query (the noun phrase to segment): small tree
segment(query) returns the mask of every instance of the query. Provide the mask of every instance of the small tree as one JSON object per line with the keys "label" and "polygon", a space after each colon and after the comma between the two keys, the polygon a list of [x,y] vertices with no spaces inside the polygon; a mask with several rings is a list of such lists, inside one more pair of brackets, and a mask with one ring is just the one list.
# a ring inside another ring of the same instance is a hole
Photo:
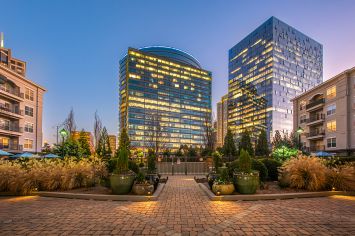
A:
{"label": "small tree", "polygon": [[272,144],[274,149],[280,147],[284,145],[283,142],[282,136],[281,135],[278,129],[277,131],[276,129],[275,134],[273,137]]}
{"label": "small tree", "polygon": [[126,128],[123,128],[121,131],[120,135],[119,144],[119,148],[124,148],[128,150],[130,150],[130,142],[128,134]]}
{"label": "small tree", "polygon": [[218,172],[218,168],[222,166],[222,154],[217,151],[216,151],[212,153],[213,160],[213,164],[216,171],[217,172]]}
{"label": "small tree", "polygon": [[86,157],[90,156],[91,154],[90,145],[85,134],[85,132],[86,131],[82,130],[79,135],[79,137],[78,142],[82,150],[82,155]]}
{"label": "small tree", "polygon": [[223,151],[224,156],[228,157],[228,160],[231,161],[231,157],[235,156],[237,152],[237,151],[233,137],[233,135],[230,129],[228,129],[224,140]]}
{"label": "small tree", "polygon": [[239,160],[239,169],[240,171],[245,173],[249,173],[251,172],[252,162],[251,158],[248,152],[243,149],[241,149]]}
{"label": "small tree", "polygon": [[241,150],[243,149],[249,153],[249,155],[254,155],[254,150],[251,142],[250,133],[248,131],[244,131],[246,132],[243,132],[241,138],[239,146],[239,150]]}
{"label": "small tree", "polygon": [[155,163],[156,159],[156,155],[154,150],[153,149],[149,149],[148,152],[148,172],[151,173],[155,173],[156,169],[156,165]]}
{"label": "small tree", "polygon": [[258,138],[256,147],[255,148],[255,155],[258,156],[268,156],[270,152],[269,149],[268,145],[266,132],[265,130],[261,130],[261,131]]}
{"label": "small tree", "polygon": [[43,146],[41,151],[43,155],[44,154],[48,154],[52,152],[51,146],[46,142],[45,142]]}

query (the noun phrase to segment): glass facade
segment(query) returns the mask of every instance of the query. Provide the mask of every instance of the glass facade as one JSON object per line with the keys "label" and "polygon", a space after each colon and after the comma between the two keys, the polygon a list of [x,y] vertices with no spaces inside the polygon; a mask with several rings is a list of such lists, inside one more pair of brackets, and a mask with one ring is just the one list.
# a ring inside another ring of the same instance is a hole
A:
{"label": "glass facade", "polygon": [[253,132],[266,128],[270,139],[277,129],[283,133],[291,133],[293,126],[293,107],[291,99],[322,82],[323,66],[323,50],[322,45],[283,22],[274,17],[271,17],[254,31],[233,47],[229,51],[228,120],[228,126],[237,135],[247,129]]}
{"label": "glass facade", "polygon": [[211,85],[212,81],[211,72],[201,69],[198,61],[191,56],[177,49],[162,47],[149,47],[151,48],[134,49],[129,47],[127,55],[120,62],[120,71],[119,110],[120,128],[126,127],[130,138],[132,147],[141,148],[145,149],[154,146],[156,142],[160,143],[160,149],[177,149],[182,145],[203,146],[205,126],[207,120],[210,124],[211,114]]}

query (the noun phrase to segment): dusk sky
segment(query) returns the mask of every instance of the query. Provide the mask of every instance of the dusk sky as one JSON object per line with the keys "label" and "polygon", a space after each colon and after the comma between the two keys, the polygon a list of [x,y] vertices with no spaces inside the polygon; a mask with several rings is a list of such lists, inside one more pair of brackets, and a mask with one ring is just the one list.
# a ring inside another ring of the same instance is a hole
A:
{"label": "dusk sky", "polygon": [[94,114],[96,109],[109,132],[117,135],[118,117],[118,63],[130,46],[136,48],[153,45],[163,45],[178,48],[191,54],[200,61],[202,67],[213,73],[213,103],[214,111],[216,103],[227,91],[228,65],[228,50],[271,16],[276,17],[323,44],[324,75],[322,80],[326,80],[344,70],[355,66],[355,1],[327,1],[323,0],[317,1],[221,1],[195,0],[157,1],[153,0],[145,1],[97,1],[46,1],[40,0],[34,1],[0,0],[1,17],[0,24],[0,31],[5,33],[5,47],[13,49],[13,56],[27,62],[27,78],[41,85],[47,89],[44,99],[44,141],[55,142],[55,126],[65,119],[70,109],[74,109],[77,128],[92,131]]}

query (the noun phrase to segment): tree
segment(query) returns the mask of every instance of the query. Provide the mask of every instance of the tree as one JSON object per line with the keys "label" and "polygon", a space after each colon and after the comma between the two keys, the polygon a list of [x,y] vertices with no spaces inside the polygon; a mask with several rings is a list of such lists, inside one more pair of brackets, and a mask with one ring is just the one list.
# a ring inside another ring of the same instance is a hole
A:
{"label": "tree", "polygon": [[147,162],[148,168],[148,173],[155,173],[156,169],[155,160],[156,162],[156,154],[154,150],[153,149],[149,149],[148,152],[148,158],[147,156],[148,164]]}
{"label": "tree", "polygon": [[[106,127],[104,127],[101,132],[100,137],[100,138],[97,149],[96,150],[97,155],[98,155],[103,158],[108,159],[111,157],[112,153],[109,143],[108,133],[107,132]],[[127,149],[128,151],[130,150],[128,149]]]}
{"label": "tree", "polygon": [[94,132],[95,146],[95,150],[98,149],[98,146],[102,130],[102,123],[100,117],[98,115],[97,111],[95,112],[94,123]]}
{"label": "tree", "polygon": [[233,135],[230,129],[228,129],[224,140],[223,151],[224,156],[228,157],[228,160],[231,161],[231,157],[235,156],[237,153],[237,151],[234,140]]}
{"label": "tree", "polygon": [[54,148],[53,152],[58,155],[64,157],[68,156],[71,157],[81,158],[82,156],[82,150],[80,144],[75,140],[71,138],[69,138],[63,142],[61,145],[56,145]]}
{"label": "tree", "polygon": [[283,146],[283,140],[281,135],[278,129],[277,131],[276,129],[275,134],[273,137],[272,144],[274,149],[278,148],[279,147]]}
{"label": "tree", "polygon": [[128,150],[130,150],[130,142],[128,134],[126,128],[122,128],[120,135],[119,142],[119,149],[124,148]]}
{"label": "tree", "polygon": [[44,154],[48,154],[52,152],[51,146],[46,142],[45,141],[41,151],[43,155]]}
{"label": "tree", "polygon": [[242,134],[240,141],[239,148],[240,152],[243,149],[249,153],[249,155],[253,156],[254,154],[254,150],[251,142],[250,133],[248,131],[244,131]]}
{"label": "tree", "polygon": [[84,130],[83,130],[79,133],[79,137],[78,142],[82,150],[82,155],[86,157],[87,157],[91,155],[91,152],[90,145]]}
{"label": "tree", "polygon": [[204,132],[203,139],[204,145],[204,149],[202,152],[204,156],[210,156],[214,150],[216,141],[215,131],[212,125],[213,120],[214,120],[210,113],[205,113],[204,123],[203,126]]}
{"label": "tree", "polygon": [[148,115],[151,119],[149,127],[148,125],[149,131],[147,131],[146,142],[145,142],[147,146],[155,152],[155,155],[158,155],[160,151],[166,148],[166,142],[168,137],[166,132],[163,131],[163,127],[161,125],[161,117],[160,113],[156,112],[156,113],[149,115]]}
{"label": "tree", "polygon": [[76,130],[76,125],[74,117],[74,111],[72,107],[68,115],[68,116],[64,122],[65,129],[68,131],[69,135],[70,137],[72,133],[72,132]]}
{"label": "tree", "polygon": [[267,139],[267,135],[265,130],[261,130],[260,134],[259,135],[255,149],[255,155],[258,156],[268,156],[270,152],[269,149]]}

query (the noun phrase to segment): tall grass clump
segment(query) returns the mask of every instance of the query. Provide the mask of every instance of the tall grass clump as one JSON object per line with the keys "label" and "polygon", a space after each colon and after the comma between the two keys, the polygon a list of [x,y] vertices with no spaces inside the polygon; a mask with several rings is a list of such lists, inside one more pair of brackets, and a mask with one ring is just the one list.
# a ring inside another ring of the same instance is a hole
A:
{"label": "tall grass clump", "polygon": [[101,178],[105,178],[107,175],[107,171],[104,163],[100,160],[94,157],[80,160],[70,158],[50,160],[51,159],[36,159],[25,161],[21,160],[10,162],[12,161],[0,161],[0,191],[14,194],[25,195],[37,190],[47,191],[66,190],[83,187],[89,187],[95,185]]}
{"label": "tall grass clump", "polygon": [[355,191],[355,165],[353,164],[344,164],[346,165],[342,165],[334,167],[329,168],[327,172],[327,187],[329,190],[350,191]]}
{"label": "tall grass clump", "polygon": [[310,157],[299,155],[298,157],[292,158],[284,163],[280,169],[280,183],[284,186],[289,186],[293,188],[301,189],[305,189],[311,191],[315,191],[320,190],[325,188],[326,184],[327,170],[328,170],[323,160],[315,157]]}

